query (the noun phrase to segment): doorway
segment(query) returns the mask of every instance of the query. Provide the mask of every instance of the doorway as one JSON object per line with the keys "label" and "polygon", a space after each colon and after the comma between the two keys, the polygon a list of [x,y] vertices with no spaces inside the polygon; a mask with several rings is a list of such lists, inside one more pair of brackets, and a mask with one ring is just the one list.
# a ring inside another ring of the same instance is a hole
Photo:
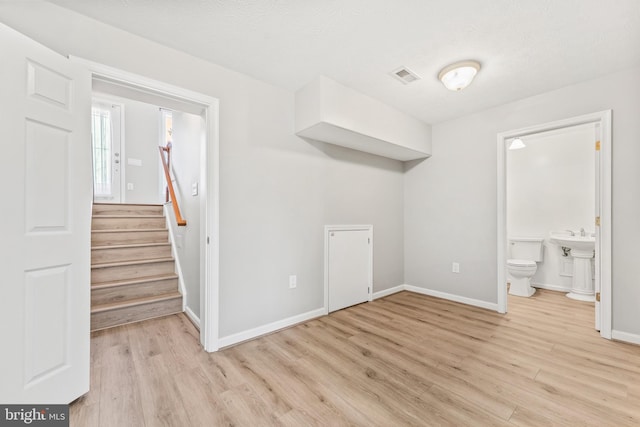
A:
{"label": "doorway", "polygon": [[507,231],[507,155],[508,145],[514,139],[581,126],[591,126],[595,131],[593,150],[595,150],[595,187],[594,191],[595,209],[593,222],[595,239],[595,272],[594,276],[595,296],[595,329],[599,330],[602,337],[611,339],[611,110],[601,112],[499,133],[497,137],[498,199],[498,245],[497,249],[498,271],[498,312],[507,313],[507,282],[506,268],[508,236]]}
{"label": "doorway", "polygon": [[[88,69],[91,74],[94,92],[106,92],[114,96],[132,99],[161,107],[169,110],[188,113],[196,117],[204,123],[203,130],[199,136],[198,147],[200,179],[197,186],[199,219],[201,219],[198,232],[199,244],[199,253],[195,256],[200,260],[199,313],[196,323],[200,330],[200,341],[205,350],[210,352],[218,350],[218,301],[219,283],[218,279],[219,233],[219,178],[218,100],[208,96],[181,88],[71,56],[72,61],[79,63]],[[160,130],[160,110],[156,108],[156,130]],[[159,201],[159,185],[155,185],[154,193]],[[154,158],[154,165],[160,163],[157,151]],[[152,142],[158,146],[158,138]],[[189,195],[191,195],[191,183],[189,183]]]}

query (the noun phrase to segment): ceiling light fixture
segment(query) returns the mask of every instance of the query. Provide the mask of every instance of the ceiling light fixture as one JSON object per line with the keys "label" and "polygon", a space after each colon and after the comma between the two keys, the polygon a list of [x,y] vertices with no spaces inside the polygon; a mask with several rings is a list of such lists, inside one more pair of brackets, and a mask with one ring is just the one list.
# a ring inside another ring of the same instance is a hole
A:
{"label": "ceiling light fixture", "polygon": [[509,147],[509,150],[515,150],[525,148],[526,146],[522,140],[521,138],[516,138],[514,139],[513,139]]}
{"label": "ceiling light fixture", "polygon": [[447,89],[454,91],[458,91],[468,86],[473,80],[480,68],[480,63],[472,60],[467,60],[448,65],[439,72],[438,77]]}

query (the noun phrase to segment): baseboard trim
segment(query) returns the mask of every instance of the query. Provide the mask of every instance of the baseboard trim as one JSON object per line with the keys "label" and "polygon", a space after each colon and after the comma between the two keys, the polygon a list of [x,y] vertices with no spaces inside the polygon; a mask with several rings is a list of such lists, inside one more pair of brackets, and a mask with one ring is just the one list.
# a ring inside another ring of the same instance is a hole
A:
{"label": "baseboard trim", "polygon": [[[256,338],[309,320],[327,315],[325,307],[317,309],[284,319],[218,339],[218,348],[226,347]],[[469,298],[434,290],[403,284],[397,286],[373,293],[372,298],[373,300],[381,298],[403,291],[408,291],[416,293],[435,297],[481,308],[497,311],[498,304]],[[184,311],[191,320],[192,314],[196,320],[197,318],[188,308]]]}
{"label": "baseboard trim", "polygon": [[238,333],[223,337],[218,340],[218,344],[219,348],[230,346],[242,342],[264,335],[319,317],[323,316],[327,313],[324,307],[294,316],[274,322]]}
{"label": "baseboard trim", "polygon": [[621,341],[633,344],[640,345],[640,335],[625,332],[621,331],[613,330],[611,332],[611,338],[614,340]]}
{"label": "baseboard trim", "polygon": [[196,316],[194,312],[187,306],[184,311],[187,316],[197,329],[200,330],[200,320],[198,316]]}
{"label": "baseboard trim", "polygon": [[376,292],[373,293],[372,298],[374,300],[381,298],[406,290],[406,285],[402,284],[391,288],[386,289]]}
{"label": "baseboard trim", "polygon": [[571,287],[563,287],[558,285],[548,284],[540,284],[532,283],[531,285],[532,287],[537,288],[555,291],[559,292],[563,292],[567,293],[571,291]]}
{"label": "baseboard trim", "polygon": [[405,290],[425,295],[431,296],[448,300],[460,303],[478,307],[495,311],[498,311],[498,307],[497,303],[492,303],[448,293],[443,292],[420,287],[409,285],[405,285]]}

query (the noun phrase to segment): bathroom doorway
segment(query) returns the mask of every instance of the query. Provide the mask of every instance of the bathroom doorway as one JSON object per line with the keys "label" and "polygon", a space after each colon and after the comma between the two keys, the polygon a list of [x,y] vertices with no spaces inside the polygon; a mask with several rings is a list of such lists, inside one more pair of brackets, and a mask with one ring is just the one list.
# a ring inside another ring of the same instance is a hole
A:
{"label": "bathroom doorway", "polygon": [[[593,277],[595,308],[595,327],[603,337],[611,339],[611,110],[500,133],[498,139],[498,311],[507,312],[507,262],[510,233],[544,238],[544,257],[531,282],[536,287],[562,291],[571,291],[573,276],[581,278],[582,273],[570,270],[578,258],[579,250],[575,250],[575,258],[561,241],[550,238],[552,232],[571,238],[571,234],[589,236],[593,233],[595,253]],[[523,143],[525,148],[517,151],[509,150],[516,139],[516,145]],[[517,178],[516,168],[529,176]],[[546,192],[536,191],[536,186],[547,188]],[[527,200],[525,193],[532,193],[531,199]],[[584,161],[589,161],[593,166],[588,168]],[[565,161],[565,170],[559,170]],[[590,260],[580,262],[591,264]]]}

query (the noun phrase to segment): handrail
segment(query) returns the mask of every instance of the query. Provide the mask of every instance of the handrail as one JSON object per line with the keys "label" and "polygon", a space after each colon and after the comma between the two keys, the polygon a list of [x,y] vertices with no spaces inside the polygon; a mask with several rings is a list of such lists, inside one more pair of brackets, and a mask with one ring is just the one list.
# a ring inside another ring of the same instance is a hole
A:
{"label": "handrail", "polygon": [[170,175],[169,168],[163,152],[167,152],[170,157],[171,143],[168,143],[166,147],[158,146],[159,150],[161,159],[163,165],[165,176],[167,183],[168,190],[171,197],[172,204],[176,220],[178,226],[186,226],[187,224],[186,220],[181,216],[180,209],[178,204]]}

